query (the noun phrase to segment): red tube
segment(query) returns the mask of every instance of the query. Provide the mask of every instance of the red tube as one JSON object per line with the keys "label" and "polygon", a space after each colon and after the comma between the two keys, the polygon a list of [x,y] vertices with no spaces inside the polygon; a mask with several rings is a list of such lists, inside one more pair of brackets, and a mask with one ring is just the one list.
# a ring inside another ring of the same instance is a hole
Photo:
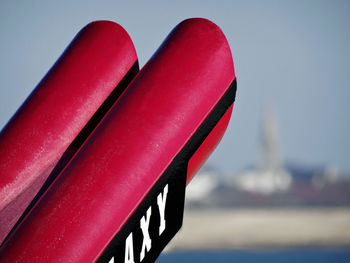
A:
{"label": "red tube", "polygon": [[[126,31],[116,23],[105,21],[92,22],[81,30],[60,58],[42,80],[2,131],[0,137],[0,243],[1,243],[52,172],[65,151],[67,154],[63,163],[67,163],[67,156],[71,157],[85,136],[81,134],[78,140],[72,146],[71,144],[86,124],[116,87],[122,89],[118,85],[126,75],[137,61],[136,53],[131,40]],[[94,122],[102,116],[95,115]],[[100,113],[107,110],[101,109]],[[131,78],[135,75],[133,71]],[[71,145],[68,152],[66,150]]]}
{"label": "red tube", "polygon": [[[225,36],[216,25],[205,19],[189,19],[179,24],[170,34],[155,54],[136,77],[123,95],[74,159],[44,196],[5,246],[0,257],[3,262],[93,262],[108,262],[114,252],[110,252],[111,244],[118,241],[115,236],[129,234],[122,229],[127,226],[140,227],[138,213],[145,216],[148,206],[143,202],[148,198],[155,198],[153,204],[165,197],[166,191],[173,192],[169,181],[169,189],[164,187],[153,196],[154,188],[167,176],[167,172],[175,161],[186,167],[189,159],[202,143],[212,150],[227,124],[230,114],[235,92],[235,77],[231,52]],[[161,226],[155,228],[157,236],[151,235],[153,247],[146,251],[145,262],[156,246],[158,237],[163,238]],[[135,247],[135,262],[141,262],[144,255],[139,251],[140,247]],[[195,163],[201,163],[209,151],[204,149],[204,153],[197,155]],[[124,252],[115,257],[115,262],[124,256]],[[125,255],[131,257],[131,252],[125,249]],[[170,212],[182,215],[181,210]],[[131,232],[136,236],[140,229]],[[184,185],[187,180],[185,169]],[[175,176],[179,175],[175,166]],[[152,207],[152,215],[156,212]],[[151,217],[151,222],[157,222]]]}

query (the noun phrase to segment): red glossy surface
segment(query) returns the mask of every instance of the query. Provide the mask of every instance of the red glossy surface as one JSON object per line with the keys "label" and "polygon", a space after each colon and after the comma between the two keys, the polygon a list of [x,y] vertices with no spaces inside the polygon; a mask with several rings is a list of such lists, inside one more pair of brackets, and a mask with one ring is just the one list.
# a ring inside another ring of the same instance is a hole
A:
{"label": "red glossy surface", "polygon": [[137,59],[136,53],[131,40],[126,31],[116,23],[105,21],[92,22],[82,29],[64,53],[47,74],[2,131],[0,137],[0,243],[1,243],[40,188],[63,153],[98,108],[127,72]]}
{"label": "red glossy surface", "polygon": [[39,203],[8,243],[0,257],[5,262],[94,262],[143,199],[150,189],[197,129],[223,95],[235,77],[231,53],[227,42],[222,32],[215,24],[203,19],[190,19],[179,24],[170,34],[166,40],[134,80],[109,114],[61,176]]}

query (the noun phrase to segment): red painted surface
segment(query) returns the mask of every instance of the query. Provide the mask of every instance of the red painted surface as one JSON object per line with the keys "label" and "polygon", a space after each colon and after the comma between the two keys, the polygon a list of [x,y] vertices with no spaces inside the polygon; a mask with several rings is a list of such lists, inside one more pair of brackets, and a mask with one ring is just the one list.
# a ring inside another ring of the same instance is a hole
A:
{"label": "red painted surface", "polygon": [[223,95],[235,77],[231,53],[227,42],[222,32],[215,24],[203,19],[191,19],[183,22],[177,26],[134,80],[106,118],[87,142],[75,158],[39,203],[7,244],[0,257],[3,262],[94,262],[137,207],[154,184],[197,129]]}
{"label": "red painted surface", "polygon": [[136,53],[131,40],[126,31],[116,23],[105,21],[98,21],[88,25],[83,29],[79,33],[60,58],[43,79],[2,131],[0,137],[0,244],[34,197],[66,149],[98,108],[127,72],[137,59]]}

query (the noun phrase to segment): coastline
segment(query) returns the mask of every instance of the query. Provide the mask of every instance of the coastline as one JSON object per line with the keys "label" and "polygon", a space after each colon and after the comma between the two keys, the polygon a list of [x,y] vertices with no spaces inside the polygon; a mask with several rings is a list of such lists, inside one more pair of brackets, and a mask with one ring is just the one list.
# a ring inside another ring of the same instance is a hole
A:
{"label": "coastline", "polygon": [[211,250],[263,249],[266,248],[278,249],[304,247],[350,247],[350,207],[308,207],[304,208],[271,208],[267,209],[255,208],[241,208],[193,210],[186,209],[184,219],[183,227],[167,247],[167,251]]}

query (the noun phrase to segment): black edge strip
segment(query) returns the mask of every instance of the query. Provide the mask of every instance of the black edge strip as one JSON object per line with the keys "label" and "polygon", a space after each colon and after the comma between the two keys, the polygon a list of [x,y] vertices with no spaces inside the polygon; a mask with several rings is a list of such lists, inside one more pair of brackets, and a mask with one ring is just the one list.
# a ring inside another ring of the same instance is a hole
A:
{"label": "black edge strip", "polygon": [[189,160],[194,154],[210,133],[226,112],[231,106],[235,100],[237,85],[235,78],[230,85],[228,89],[212,111],[208,116],[203,122],[198,129],[186,144],[176,158],[181,155],[184,155],[185,160]]}
{"label": "black edge strip", "polygon": [[74,140],[63,154],[39,191],[24,212],[14,226],[1,245],[2,246],[7,240],[30,211],[34,207],[36,203],[54,181],[87,139],[104,117],[110,109],[120,96],[125,90],[129,84],[139,71],[139,65],[137,59],[136,61],[118,84],[97,110],[91,118],[87,123],[82,129]]}

